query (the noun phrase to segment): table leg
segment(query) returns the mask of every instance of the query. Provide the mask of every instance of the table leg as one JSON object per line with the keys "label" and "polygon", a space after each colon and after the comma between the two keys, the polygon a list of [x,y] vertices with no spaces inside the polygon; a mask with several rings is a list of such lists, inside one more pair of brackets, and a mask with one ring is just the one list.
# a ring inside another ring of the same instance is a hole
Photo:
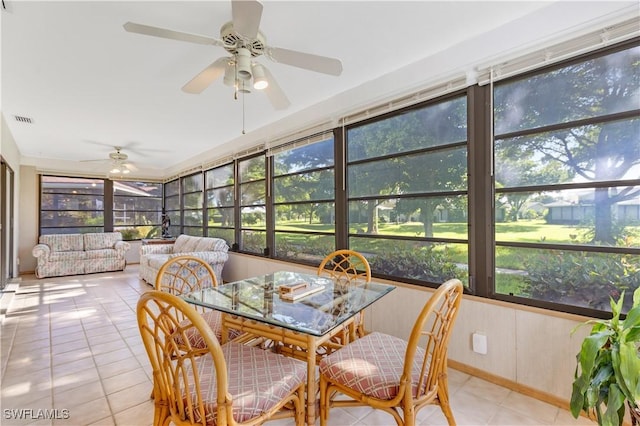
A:
{"label": "table leg", "polygon": [[221,313],[222,318],[221,319],[221,335],[220,344],[226,344],[229,338],[229,328],[225,320],[226,318],[227,313]]}
{"label": "table leg", "polygon": [[306,400],[307,398],[307,425],[311,426],[315,426],[316,400],[317,395],[316,382],[316,358],[317,342],[315,336],[307,335],[307,365],[308,369],[307,374],[307,387],[306,391],[307,395]]}

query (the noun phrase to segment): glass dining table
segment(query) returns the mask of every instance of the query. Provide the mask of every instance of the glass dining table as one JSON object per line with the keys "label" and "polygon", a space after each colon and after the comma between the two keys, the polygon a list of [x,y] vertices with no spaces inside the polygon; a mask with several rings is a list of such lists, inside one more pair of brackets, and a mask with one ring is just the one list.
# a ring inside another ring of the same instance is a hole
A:
{"label": "glass dining table", "polygon": [[310,425],[315,424],[317,387],[316,378],[316,365],[324,352],[317,350],[322,347],[337,349],[335,337],[342,336],[339,342],[355,339],[355,318],[357,314],[393,290],[395,286],[359,280],[342,281],[305,273],[286,271],[280,271],[196,291],[182,296],[188,302],[222,312],[222,343],[227,342],[230,328],[243,332],[237,339],[245,342],[258,339],[271,343],[278,352],[307,361],[308,368],[306,423]]}

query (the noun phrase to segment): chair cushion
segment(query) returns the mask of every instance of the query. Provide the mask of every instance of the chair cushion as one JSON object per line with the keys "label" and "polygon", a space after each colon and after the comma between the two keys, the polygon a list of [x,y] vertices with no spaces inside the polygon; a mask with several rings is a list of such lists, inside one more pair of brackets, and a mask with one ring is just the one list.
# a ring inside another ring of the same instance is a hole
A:
{"label": "chair cushion", "polygon": [[[393,399],[397,395],[404,364],[404,360],[407,344],[405,340],[378,332],[373,332],[356,340],[321,360],[320,365],[320,374],[326,376],[333,382],[342,384],[363,394],[383,400]],[[412,388],[415,396],[420,369],[420,362],[414,362],[413,369]],[[423,360],[425,351],[418,346],[415,360]]]}
{"label": "chair cushion", "polygon": [[[237,343],[229,343],[222,346],[223,351],[227,366],[228,382],[228,391],[233,400],[233,416],[236,422],[244,422],[256,417],[271,409],[279,403],[290,393],[302,383],[306,383],[306,376],[307,368],[306,363],[258,348]],[[199,376],[203,400],[207,401],[205,405],[206,423],[210,425],[215,423],[217,404],[216,400],[217,390],[217,383],[212,359],[209,355],[199,357],[196,362],[196,366]],[[196,422],[202,421],[196,413]]]}
{"label": "chair cushion", "polygon": [[[221,339],[222,327],[221,314],[222,312],[210,309],[202,314],[202,316],[216,336],[219,342]],[[196,328],[191,327],[186,330],[185,335],[189,341],[192,348],[201,349],[205,348],[205,344],[204,340],[199,332]],[[232,340],[242,334],[239,330],[231,329],[229,332],[229,340]],[[181,333],[176,336],[176,342],[179,346],[184,344]],[[179,324],[182,326],[189,323],[189,321],[185,319]]]}

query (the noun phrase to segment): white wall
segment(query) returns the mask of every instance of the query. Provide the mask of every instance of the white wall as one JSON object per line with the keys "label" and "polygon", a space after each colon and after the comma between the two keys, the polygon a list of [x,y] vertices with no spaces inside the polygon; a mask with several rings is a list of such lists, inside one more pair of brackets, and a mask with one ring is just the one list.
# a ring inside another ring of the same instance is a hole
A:
{"label": "white wall", "polygon": [[22,165],[19,170],[21,182],[21,187],[19,195],[20,216],[19,225],[19,245],[17,253],[20,260],[19,269],[20,273],[34,272],[36,267],[36,260],[32,254],[32,249],[38,241],[38,231],[39,227],[38,210],[39,212],[38,176],[35,167]]}
{"label": "white wall", "polygon": [[[566,406],[570,398],[575,364],[575,355],[579,350],[582,340],[589,331],[588,327],[582,328],[571,338],[572,329],[587,318],[469,296],[464,297],[449,345],[449,359],[471,370],[482,370],[495,381],[554,404]],[[368,308],[365,318],[366,329],[380,331],[403,338],[407,338],[418,314],[432,293],[432,289],[387,281],[377,280],[398,286],[392,292]],[[286,269],[314,273],[317,269],[235,253],[230,253],[230,258],[223,269],[223,280],[227,282]],[[473,332],[480,332],[488,337],[488,353],[483,356],[472,351],[471,338]]]}
{"label": "white wall", "polygon": [[[0,110],[0,154],[8,166],[14,171],[14,223],[13,227],[14,231],[14,243],[13,252],[17,253],[19,249],[19,242],[21,236],[19,226],[20,222],[19,218],[21,210],[19,204],[21,182],[19,169],[21,157],[20,152],[10,131],[5,120],[4,115]],[[19,269],[16,258],[13,265],[14,277],[19,276]],[[9,233],[5,231],[4,235],[8,238]],[[8,253],[3,253],[2,256],[8,256]],[[8,208],[8,206],[3,206],[3,208]]]}

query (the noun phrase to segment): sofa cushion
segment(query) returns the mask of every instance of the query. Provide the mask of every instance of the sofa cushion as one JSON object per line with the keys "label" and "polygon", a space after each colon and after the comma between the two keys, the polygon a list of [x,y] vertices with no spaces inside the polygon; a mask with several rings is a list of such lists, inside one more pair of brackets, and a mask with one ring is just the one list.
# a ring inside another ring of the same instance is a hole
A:
{"label": "sofa cushion", "polygon": [[43,235],[39,237],[39,243],[48,245],[51,249],[52,252],[75,252],[84,250],[83,234],[53,234],[51,235]]}
{"label": "sofa cushion", "polygon": [[149,255],[145,255],[147,263],[148,266],[153,268],[157,270],[159,270],[169,258],[170,254],[147,254]]}
{"label": "sofa cushion", "polygon": [[82,251],[61,251],[57,252],[52,252],[49,257],[49,262],[66,262],[71,261],[82,260],[86,259],[86,252]]}
{"label": "sofa cushion", "polygon": [[91,259],[118,258],[117,250],[113,249],[100,249],[98,250],[89,250],[85,252],[86,254],[86,259]]}
{"label": "sofa cushion", "polygon": [[84,240],[84,250],[94,250],[109,249],[113,249],[116,243],[122,240],[122,234],[119,232],[107,232],[103,233],[89,233],[83,234]]}
{"label": "sofa cushion", "polygon": [[184,235],[179,235],[173,246],[173,253],[184,253],[210,251],[221,251],[226,252],[229,250],[225,240],[219,238],[207,237],[199,237]]}

